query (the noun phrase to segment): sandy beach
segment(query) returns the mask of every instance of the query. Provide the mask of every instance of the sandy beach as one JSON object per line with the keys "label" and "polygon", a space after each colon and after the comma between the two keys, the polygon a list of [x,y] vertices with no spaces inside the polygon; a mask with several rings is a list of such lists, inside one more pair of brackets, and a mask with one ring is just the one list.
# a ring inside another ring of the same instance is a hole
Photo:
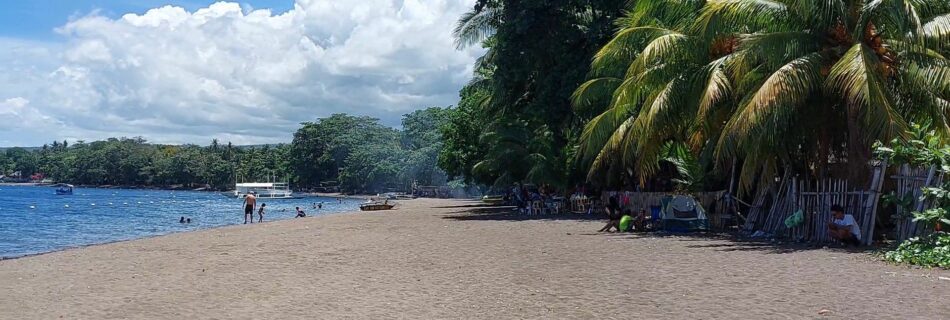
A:
{"label": "sandy beach", "polygon": [[484,207],[475,201],[416,200],[401,202],[396,211],[346,214],[229,227],[88,247],[0,262],[0,319],[356,319],[379,318],[431,319],[815,319],[950,319],[950,272],[887,265],[864,253],[832,249],[794,249],[708,237],[594,233],[604,223],[578,215],[536,220],[512,215],[510,210]]}

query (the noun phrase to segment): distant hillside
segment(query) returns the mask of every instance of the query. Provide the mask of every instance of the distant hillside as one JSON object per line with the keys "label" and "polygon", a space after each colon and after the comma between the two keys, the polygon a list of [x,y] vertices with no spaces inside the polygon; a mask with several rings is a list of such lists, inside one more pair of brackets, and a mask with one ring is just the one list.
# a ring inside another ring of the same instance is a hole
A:
{"label": "distant hillside", "polygon": [[[232,147],[244,150],[251,149],[262,148],[266,146],[273,148],[278,146],[282,144],[257,144],[253,145],[235,145]],[[27,151],[38,151],[42,149],[42,147],[0,147],[0,152],[6,152],[6,150],[16,148],[21,148]],[[167,146],[169,144],[156,144],[148,143],[151,145],[163,146]],[[201,146],[207,147],[209,144],[202,144]],[[284,143],[285,145],[290,143]],[[226,142],[224,145],[226,146]]]}
{"label": "distant hillside", "polygon": [[0,152],[6,152],[7,149],[20,148],[21,148],[27,151],[34,151],[42,149],[42,147],[0,147]]}

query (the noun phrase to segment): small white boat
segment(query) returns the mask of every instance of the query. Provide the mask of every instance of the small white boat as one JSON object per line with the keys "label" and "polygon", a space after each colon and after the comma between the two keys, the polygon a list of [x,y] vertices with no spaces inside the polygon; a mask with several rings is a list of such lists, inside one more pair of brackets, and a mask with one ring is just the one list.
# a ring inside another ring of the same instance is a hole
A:
{"label": "small white boat", "polygon": [[293,198],[293,192],[289,187],[289,183],[269,182],[264,183],[237,183],[233,192],[233,196],[239,198],[243,197],[249,193],[253,192],[258,199],[268,199]]}

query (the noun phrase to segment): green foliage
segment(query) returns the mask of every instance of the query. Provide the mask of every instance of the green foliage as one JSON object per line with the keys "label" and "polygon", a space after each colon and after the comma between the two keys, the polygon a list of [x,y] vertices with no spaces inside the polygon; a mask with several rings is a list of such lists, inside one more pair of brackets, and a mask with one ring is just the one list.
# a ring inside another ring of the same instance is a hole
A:
{"label": "green foliage", "polygon": [[898,263],[905,263],[928,267],[937,267],[950,269],[950,234],[942,232],[937,232],[921,238],[914,238],[906,241],[897,248],[884,254],[886,260]]}
{"label": "green foliage", "polygon": [[[940,174],[950,174],[950,146],[933,130],[928,130],[926,126],[912,124],[911,129],[906,135],[908,139],[895,139],[886,145],[879,142],[875,143],[875,152],[878,157],[896,164],[909,164],[915,166],[934,166]],[[890,261],[930,267],[950,268],[950,234],[943,232],[935,232],[926,236],[907,240],[894,250],[887,252],[884,257]],[[941,185],[922,188],[922,200],[928,204],[929,208],[922,211],[912,212],[915,222],[922,222],[939,230],[941,226],[950,226],[950,182],[945,182]],[[899,197],[895,195],[888,198],[893,203],[906,207],[913,203],[909,196]]]}
{"label": "green foliage", "polygon": [[939,41],[950,38],[947,16],[950,12],[950,2],[934,0],[909,1],[754,1],[732,0],[702,1],[659,0],[630,2],[626,16],[617,20],[618,31],[594,56],[589,81],[579,86],[572,98],[577,114],[596,114],[586,125],[580,139],[578,159],[592,181],[609,185],[611,178],[633,171],[642,183],[663,173],[663,145],[669,142],[686,145],[708,175],[738,163],[740,188],[747,190],[784,172],[826,177],[834,163],[848,163],[849,176],[859,182],[868,172],[864,165],[871,156],[871,141],[901,137],[911,121],[930,121],[940,140],[950,137],[950,125],[944,112],[950,104],[950,47]]}
{"label": "green foliage", "polygon": [[300,188],[314,188],[326,184],[335,184],[345,193],[373,193],[396,190],[409,191],[414,183],[418,185],[445,185],[447,176],[437,167],[438,154],[442,147],[442,136],[439,131],[452,115],[454,109],[428,108],[405,115],[402,122],[404,130],[400,131],[381,125],[375,118],[337,114],[305,124],[296,132],[288,153],[288,161],[295,178],[294,185]]}
{"label": "green foliage", "polygon": [[205,187],[222,190],[233,187],[236,177],[248,180],[268,180],[274,177],[282,179],[288,175],[287,166],[283,161],[288,147],[282,145],[245,148],[235,148],[230,145],[224,149],[215,141],[208,147],[192,145],[177,146],[149,144],[142,138],[111,138],[106,140],[89,143],[79,142],[72,145],[56,142],[33,151],[17,148],[7,149],[0,159],[0,168],[5,175],[18,171],[25,177],[38,173],[56,181],[84,185],[151,186],[166,187],[170,186]]}
{"label": "green foliage", "polygon": [[910,164],[916,166],[927,166],[934,165],[939,167],[945,172],[950,171],[950,147],[944,137],[938,135],[935,130],[929,130],[928,127],[920,124],[911,124],[905,138],[896,138],[886,145],[880,142],[874,143],[875,155],[880,159],[887,160],[892,163]]}
{"label": "green foliage", "polygon": [[321,119],[316,122],[306,123],[295,133],[289,154],[291,166],[295,174],[295,185],[306,188],[319,186],[320,182],[327,181],[336,181],[345,164],[347,157],[355,150],[365,146],[391,142],[398,139],[396,131],[379,124],[377,119],[366,117],[359,117],[342,114],[337,114]]}
{"label": "green foliage", "polygon": [[[911,123],[911,128],[907,133],[908,139],[895,139],[887,145],[879,142],[874,143],[875,153],[878,158],[897,164],[909,164],[914,166],[935,167],[939,173],[945,174],[950,173],[950,146],[933,130],[927,130],[925,126]],[[941,185],[922,188],[922,199],[928,203],[930,208],[920,212],[912,212],[915,221],[922,222],[933,227],[942,224],[950,225],[950,182],[945,182]],[[898,204],[907,202],[895,196],[887,199]]]}
{"label": "green foliage", "polygon": [[475,79],[461,91],[461,102],[446,126],[441,130],[446,145],[439,157],[439,165],[453,177],[461,177],[463,181],[491,185],[504,185],[519,181],[565,187],[578,177],[570,176],[574,165],[572,158],[576,150],[574,145],[583,122],[570,109],[571,90],[579,85],[589,70],[587,63],[594,53],[609,37],[614,19],[620,15],[625,0],[576,1],[572,0],[540,1],[482,0],[477,3],[471,12],[461,17],[455,33],[460,46],[480,43],[489,50],[475,65]]}
{"label": "green foliage", "polygon": [[56,181],[84,185],[150,186],[165,187],[171,186],[206,187],[221,190],[233,188],[235,182],[290,180],[295,188],[313,188],[323,183],[338,184],[342,191],[352,193],[368,193],[392,190],[409,191],[413,183],[424,185],[444,185],[447,179],[436,163],[442,146],[440,130],[454,113],[454,109],[430,108],[404,115],[402,132],[382,125],[376,119],[339,114],[303,125],[294,135],[291,145],[236,147],[229,143],[224,147],[215,139],[206,147],[194,145],[163,145],[149,144],[143,139],[111,139],[89,143],[79,142],[72,145],[57,142],[34,151],[13,147],[0,152],[0,174],[9,175],[19,170],[25,178],[39,172]]}

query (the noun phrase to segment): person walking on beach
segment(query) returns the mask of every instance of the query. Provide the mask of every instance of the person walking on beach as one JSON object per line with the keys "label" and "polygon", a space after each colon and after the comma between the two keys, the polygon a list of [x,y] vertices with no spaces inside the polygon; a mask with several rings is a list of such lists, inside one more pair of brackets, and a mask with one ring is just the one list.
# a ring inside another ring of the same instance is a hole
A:
{"label": "person walking on beach", "polygon": [[248,218],[250,218],[250,222],[253,223],[253,216],[254,210],[256,206],[256,198],[254,192],[250,192],[250,193],[244,196],[244,202],[243,200],[244,208],[244,224],[248,224]]}
{"label": "person walking on beach", "polygon": [[263,221],[263,217],[265,212],[266,203],[262,203],[258,211],[259,218],[258,222],[260,223]]}

